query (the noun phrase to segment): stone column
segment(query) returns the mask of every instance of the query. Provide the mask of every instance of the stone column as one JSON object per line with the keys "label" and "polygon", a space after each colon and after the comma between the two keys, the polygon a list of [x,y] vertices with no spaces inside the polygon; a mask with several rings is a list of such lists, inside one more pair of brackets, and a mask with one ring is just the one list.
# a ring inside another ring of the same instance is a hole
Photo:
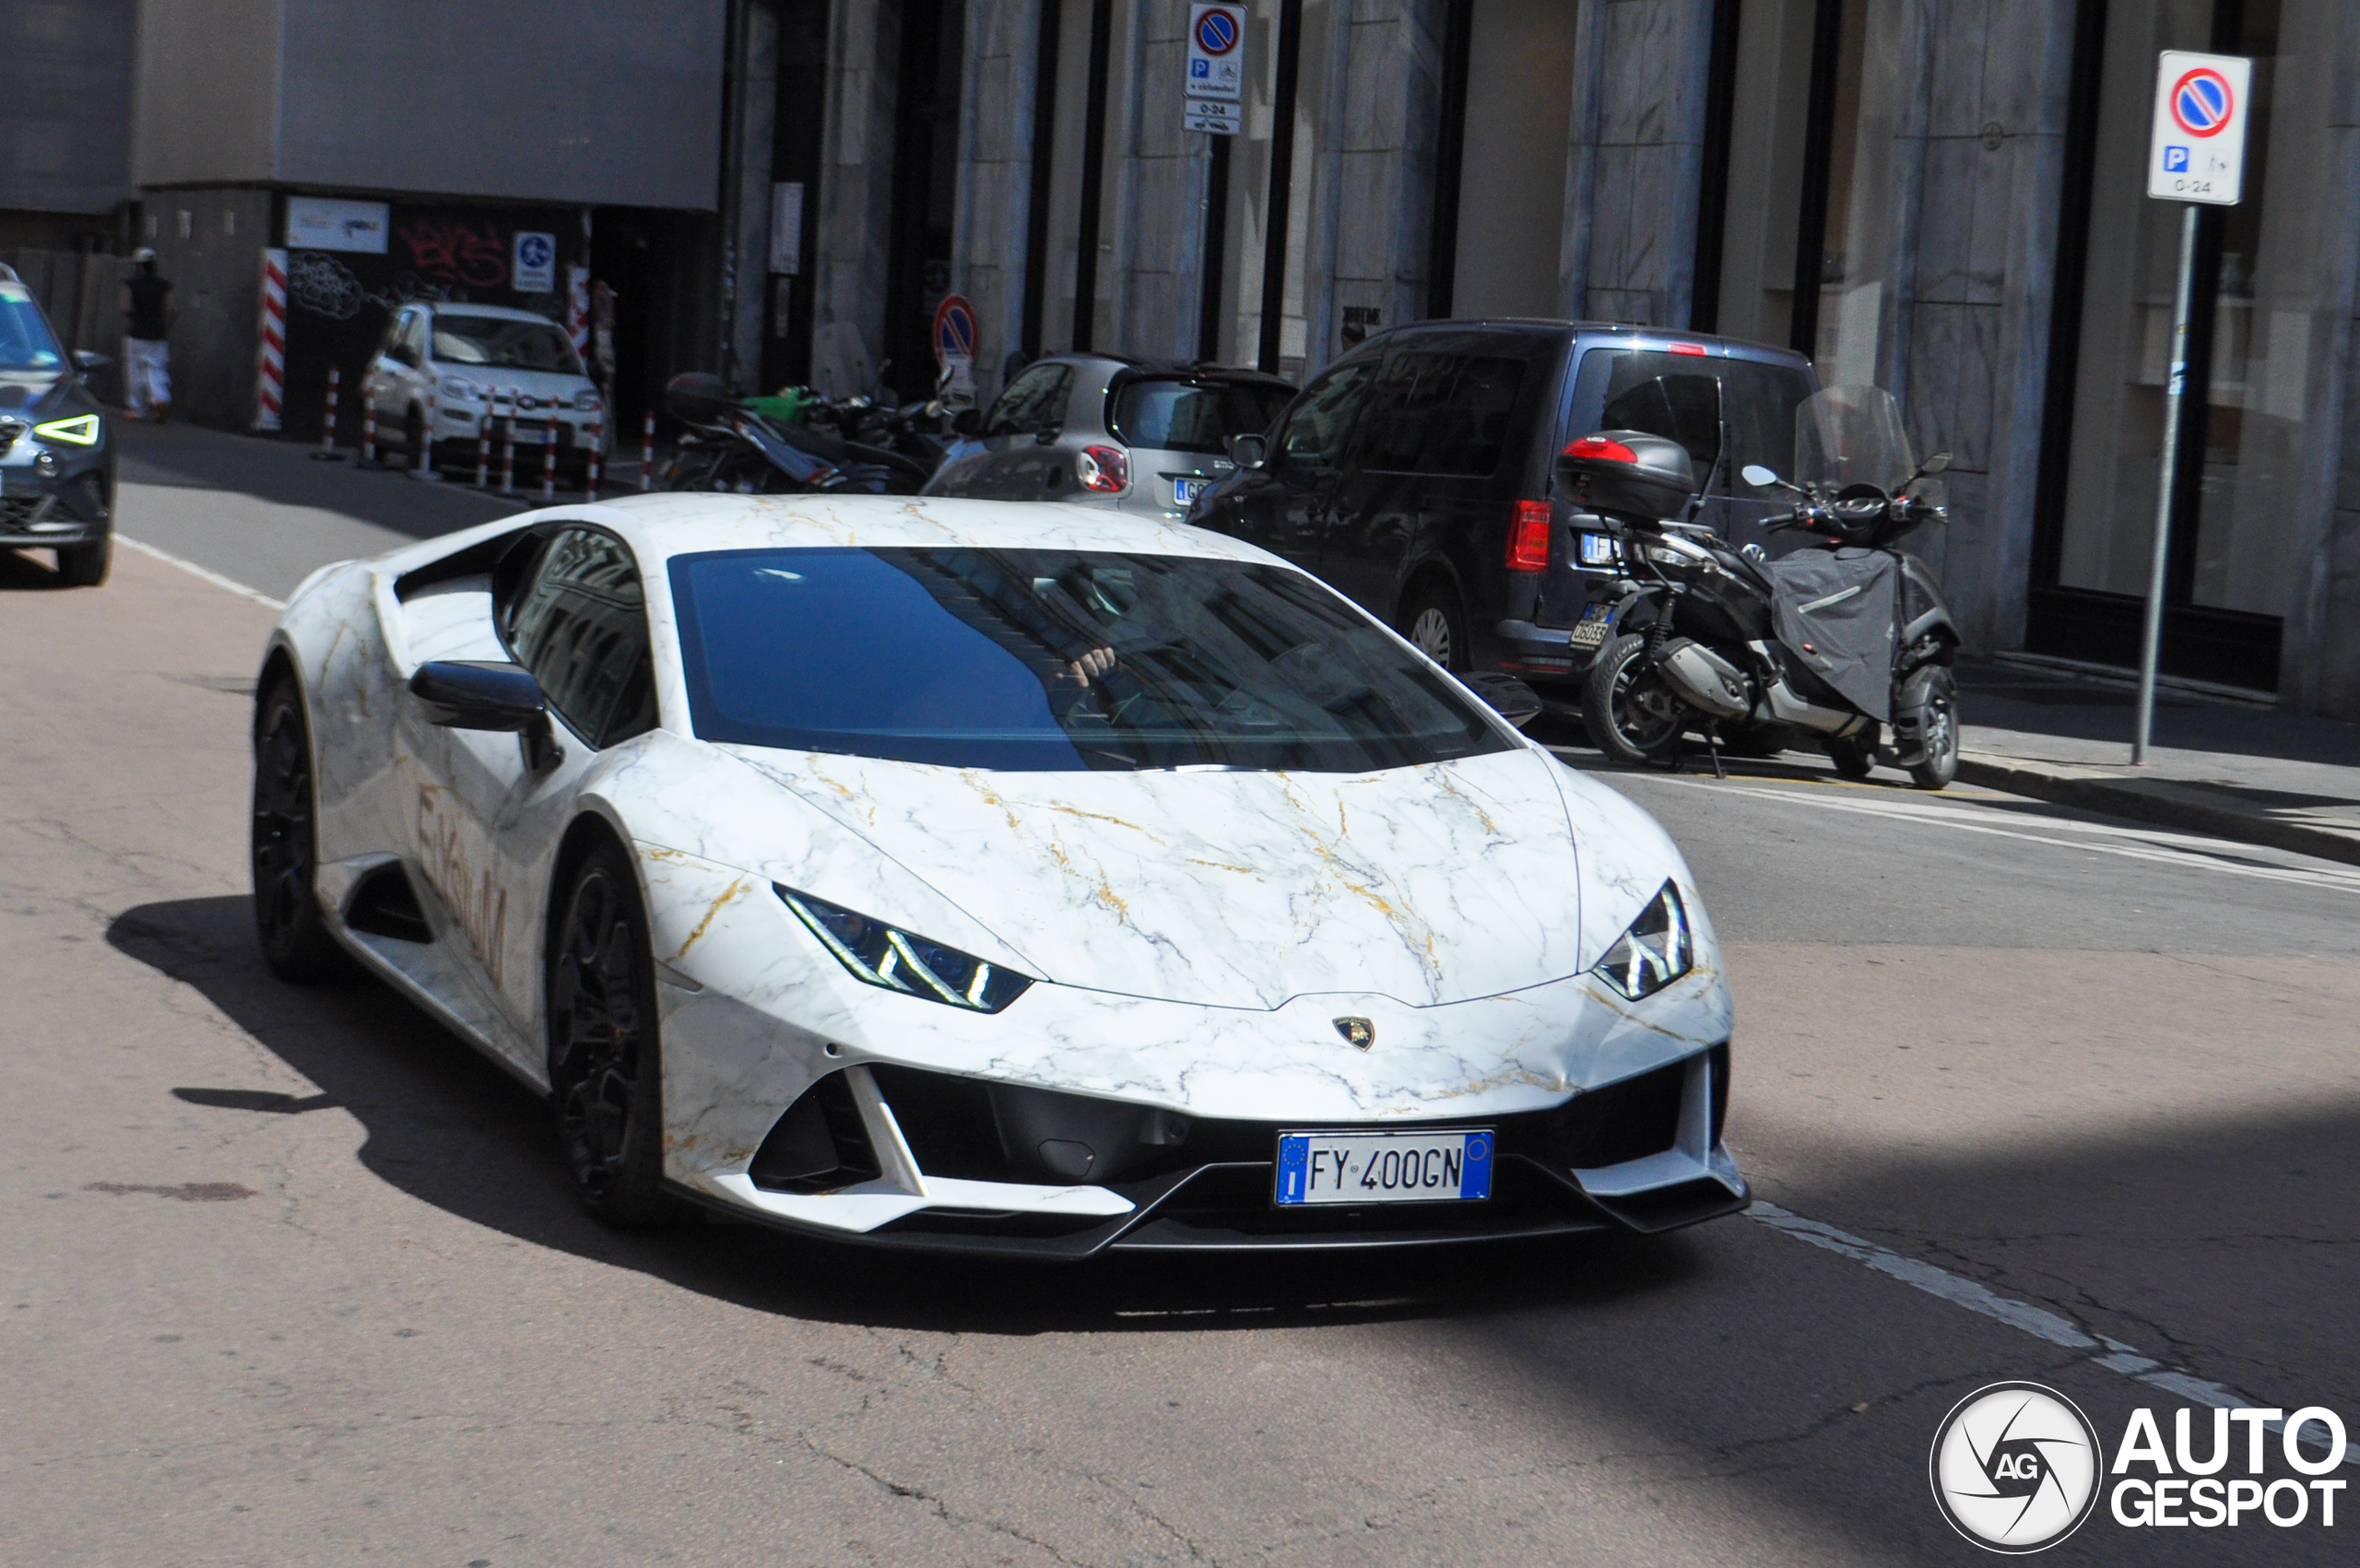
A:
{"label": "stone column", "polygon": [[1375,330],[1397,325],[1423,316],[1432,221],[1444,24],[1444,0],[1368,0],[1336,11],[1315,204],[1317,224],[1311,244],[1317,304],[1305,301],[1310,327],[1305,375],[1342,351],[1342,336],[1358,312],[1373,312]]}
{"label": "stone column", "polygon": [[969,301],[977,317],[976,395],[980,403],[997,395],[1006,356],[1021,342],[1023,294],[1028,268],[1045,263],[1026,253],[1032,179],[1032,150],[1035,115],[1049,109],[1035,102],[1041,0],[967,0],[967,9],[953,248],[953,288]]}
{"label": "stone column", "polygon": [[1684,327],[1691,319],[1713,0],[1579,0],[1560,308],[1566,316]]}
{"label": "stone column", "polygon": [[884,340],[888,256],[891,249],[891,187],[901,15],[899,0],[849,0],[831,6],[827,112],[820,184],[814,309],[813,382],[819,391],[834,396],[870,392],[876,384],[876,362]]}
{"label": "stone column", "polygon": [[737,64],[738,96],[734,124],[725,127],[735,152],[726,164],[733,175],[726,264],[725,331],[735,378],[749,392],[768,391],[756,385],[761,363],[771,216],[771,180],[778,64],[779,17],[769,0],[746,0],[735,47],[743,53]]}

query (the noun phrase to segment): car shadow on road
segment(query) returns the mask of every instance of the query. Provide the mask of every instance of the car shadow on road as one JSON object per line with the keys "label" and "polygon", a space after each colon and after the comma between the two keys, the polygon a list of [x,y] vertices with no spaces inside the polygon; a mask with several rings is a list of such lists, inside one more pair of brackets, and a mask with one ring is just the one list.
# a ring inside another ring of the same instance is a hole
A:
{"label": "car shadow on road", "polygon": [[983,1260],[836,1244],[707,1215],[659,1232],[618,1233],[582,1212],[560,1165],[544,1102],[451,1033],[373,980],[298,988],[271,975],[254,943],[251,898],[232,896],[142,904],[115,917],[106,934],[114,949],[194,988],[319,1091],[308,1096],[229,1085],[159,1086],[183,1102],[229,1115],[306,1114],[340,1106],[366,1130],[360,1163],[395,1188],[466,1220],[534,1244],[643,1272],[741,1306],[800,1317],[906,1329],[1009,1334],[1213,1327],[1475,1315],[1544,1304],[1576,1311],[1680,1288],[1705,1268],[1705,1254],[1687,1238],[1595,1238],[1483,1249],[1475,1266],[1461,1248],[1358,1255],[1112,1256],[1078,1264]]}
{"label": "car shadow on road", "polygon": [[[0,549],[0,591],[48,591],[62,587],[57,572],[50,566],[19,550]],[[53,552],[43,551],[42,556],[50,556]]]}

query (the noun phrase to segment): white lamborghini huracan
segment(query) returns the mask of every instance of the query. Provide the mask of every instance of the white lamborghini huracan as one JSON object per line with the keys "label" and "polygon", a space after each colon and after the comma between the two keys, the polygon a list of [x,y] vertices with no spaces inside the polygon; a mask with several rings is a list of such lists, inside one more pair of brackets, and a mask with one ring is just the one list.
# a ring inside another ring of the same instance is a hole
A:
{"label": "white lamborghini huracan", "polygon": [[614,1223],[649,1223],[690,1198],[804,1232],[890,1244],[1073,1256],[1111,1249],[1375,1245],[1677,1226],[1737,1210],[1747,1188],[1721,1142],[1732,1008],[1710,925],[1681,855],[1647,815],[1557,760],[1401,639],[1304,572],[1235,539],[1091,509],[945,500],[677,495],[544,510],[320,572],[298,591],[270,639],[257,688],[254,862],[259,936],[273,968],[293,980],[361,964],[548,1097],[584,1201]]}

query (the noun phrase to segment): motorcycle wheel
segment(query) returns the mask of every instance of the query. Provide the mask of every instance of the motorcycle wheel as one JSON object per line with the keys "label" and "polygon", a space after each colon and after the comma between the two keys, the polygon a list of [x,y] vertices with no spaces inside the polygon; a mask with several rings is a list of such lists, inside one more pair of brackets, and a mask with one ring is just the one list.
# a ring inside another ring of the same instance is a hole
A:
{"label": "motorcycle wheel", "polygon": [[1624,763],[1659,765],[1677,751],[1688,725],[1689,712],[1642,656],[1646,642],[1642,635],[1625,634],[1611,641],[1595,656],[1584,687],[1584,721],[1593,744],[1609,758]]}
{"label": "motorcycle wheel", "polygon": [[1823,738],[1823,747],[1838,774],[1846,779],[1855,781],[1865,779],[1870,772],[1873,763],[1872,745],[1857,738],[1841,738],[1827,737]]}
{"label": "motorcycle wheel", "polygon": [[1956,780],[1959,752],[1955,681],[1952,670],[1941,666],[1926,666],[1912,673],[1903,685],[1894,727],[1904,735],[1915,736],[1920,747],[1919,760],[1906,766],[1916,788],[1937,792]]}

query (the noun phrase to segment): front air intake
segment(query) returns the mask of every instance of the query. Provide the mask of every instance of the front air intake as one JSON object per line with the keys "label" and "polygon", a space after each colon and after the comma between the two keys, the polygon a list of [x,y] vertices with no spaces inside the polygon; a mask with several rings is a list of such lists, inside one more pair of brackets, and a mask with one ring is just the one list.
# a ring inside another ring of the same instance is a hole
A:
{"label": "front air intake", "polygon": [[754,1185],[763,1190],[804,1194],[828,1192],[879,1177],[879,1167],[845,1076],[840,1070],[820,1079],[801,1095],[773,1126],[756,1153],[748,1173]]}

